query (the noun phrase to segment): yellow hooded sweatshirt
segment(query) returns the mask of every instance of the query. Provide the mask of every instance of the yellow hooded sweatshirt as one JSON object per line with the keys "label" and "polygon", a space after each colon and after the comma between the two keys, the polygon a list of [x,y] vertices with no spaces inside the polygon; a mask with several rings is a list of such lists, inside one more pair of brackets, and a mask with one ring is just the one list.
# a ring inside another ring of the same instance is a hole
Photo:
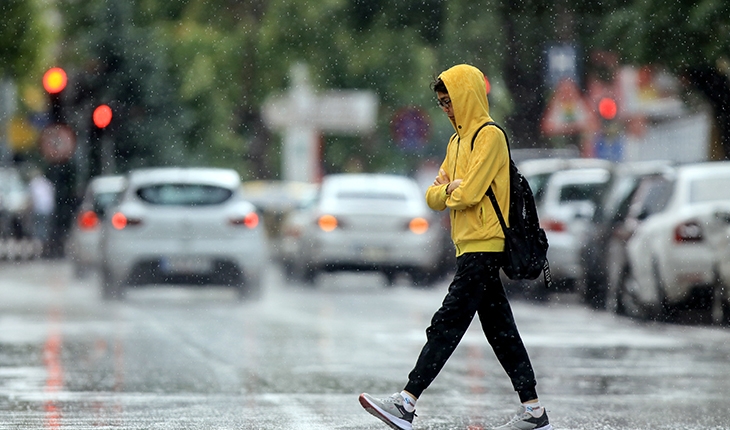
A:
{"label": "yellow hooded sweatshirt", "polygon": [[427,203],[434,210],[450,209],[451,236],[456,248],[456,256],[471,252],[501,252],[504,248],[504,235],[490,200],[485,194],[489,186],[492,186],[505,219],[508,223],[509,193],[509,155],[505,135],[495,126],[484,127],[478,134],[472,151],[471,142],[474,134],[481,125],[492,120],[490,116],[484,76],[480,70],[472,66],[461,64],[448,69],[439,76],[447,88],[454,114],[452,124],[456,132],[449,141],[445,158],[441,166],[451,180],[462,179],[461,183],[450,195],[446,194],[447,185],[432,185],[426,192]]}

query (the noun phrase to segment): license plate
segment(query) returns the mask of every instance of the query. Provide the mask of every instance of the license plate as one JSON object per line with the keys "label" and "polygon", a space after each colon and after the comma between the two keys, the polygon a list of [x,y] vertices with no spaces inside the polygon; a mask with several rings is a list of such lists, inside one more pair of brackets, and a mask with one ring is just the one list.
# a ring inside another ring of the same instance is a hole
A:
{"label": "license plate", "polygon": [[386,258],[387,254],[387,249],[380,247],[364,247],[361,252],[363,257],[368,260],[382,260]]}
{"label": "license plate", "polygon": [[163,272],[170,273],[203,273],[211,271],[212,265],[210,260],[202,257],[184,256],[177,256],[173,257],[163,258],[161,262],[161,268]]}

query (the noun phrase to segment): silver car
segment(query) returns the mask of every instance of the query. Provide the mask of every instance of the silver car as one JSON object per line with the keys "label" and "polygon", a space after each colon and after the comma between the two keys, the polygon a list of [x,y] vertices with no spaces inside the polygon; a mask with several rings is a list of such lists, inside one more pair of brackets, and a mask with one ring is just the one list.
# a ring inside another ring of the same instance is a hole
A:
{"label": "silver car", "polygon": [[290,251],[284,254],[289,258],[284,263],[291,273],[311,284],[318,272],[342,270],[369,270],[382,272],[391,285],[398,273],[408,273],[416,285],[429,286],[436,273],[442,272],[438,266],[441,256],[441,233],[435,213],[426,205],[424,195],[414,179],[400,175],[364,174],[334,174],[324,178],[318,198],[308,207],[292,214],[286,221],[283,229]]}
{"label": "silver car", "polygon": [[269,259],[268,245],[262,219],[252,204],[240,196],[240,176],[234,170],[210,168],[156,168],[131,171],[127,177],[128,185],[117,206],[111,211],[102,236],[102,290],[104,298],[122,298],[128,286],[166,283],[173,284],[219,284],[236,288],[240,297],[257,296],[262,288],[261,281]]}
{"label": "silver car", "polygon": [[101,227],[108,208],[114,204],[124,189],[126,184],[124,176],[118,175],[99,176],[92,179],[88,184],[80,206],[76,213],[75,222],[71,229],[66,246],[66,253],[73,265],[75,276],[82,277],[89,272],[99,268],[100,258],[100,243]]}
{"label": "silver car", "polygon": [[575,288],[576,281],[583,277],[580,254],[585,236],[598,201],[610,178],[610,170],[603,168],[583,168],[556,172],[550,176],[545,186],[544,195],[538,209],[541,226],[545,229],[549,243],[548,258],[555,285],[571,290]]}

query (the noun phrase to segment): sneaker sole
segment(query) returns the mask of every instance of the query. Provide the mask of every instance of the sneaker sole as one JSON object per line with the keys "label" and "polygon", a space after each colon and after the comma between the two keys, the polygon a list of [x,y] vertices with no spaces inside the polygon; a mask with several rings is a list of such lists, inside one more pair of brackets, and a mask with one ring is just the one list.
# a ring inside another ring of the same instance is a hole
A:
{"label": "sneaker sole", "polygon": [[363,408],[369,413],[382,421],[395,430],[412,430],[412,424],[407,421],[398,418],[383,410],[376,405],[370,403],[366,397],[362,393],[359,397],[359,401]]}

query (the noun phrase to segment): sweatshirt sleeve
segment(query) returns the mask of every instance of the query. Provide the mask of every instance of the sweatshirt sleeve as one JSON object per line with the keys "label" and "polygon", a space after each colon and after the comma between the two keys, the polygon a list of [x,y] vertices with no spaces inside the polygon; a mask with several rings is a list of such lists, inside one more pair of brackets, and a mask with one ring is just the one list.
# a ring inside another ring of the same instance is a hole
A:
{"label": "sweatshirt sleeve", "polygon": [[488,188],[494,180],[499,170],[508,162],[509,154],[503,133],[497,127],[485,127],[479,133],[475,141],[473,150],[470,155],[467,169],[460,186],[454,189],[446,201],[446,206],[454,210],[462,210],[477,204],[483,199]]}
{"label": "sweatshirt sleeve", "polygon": [[[434,210],[438,211],[442,211],[446,209],[446,198],[447,200],[446,190],[448,183],[443,185],[433,185],[429,186],[426,192],[426,201],[429,207]],[[446,171],[447,165],[447,160],[444,160],[439,168]]]}

